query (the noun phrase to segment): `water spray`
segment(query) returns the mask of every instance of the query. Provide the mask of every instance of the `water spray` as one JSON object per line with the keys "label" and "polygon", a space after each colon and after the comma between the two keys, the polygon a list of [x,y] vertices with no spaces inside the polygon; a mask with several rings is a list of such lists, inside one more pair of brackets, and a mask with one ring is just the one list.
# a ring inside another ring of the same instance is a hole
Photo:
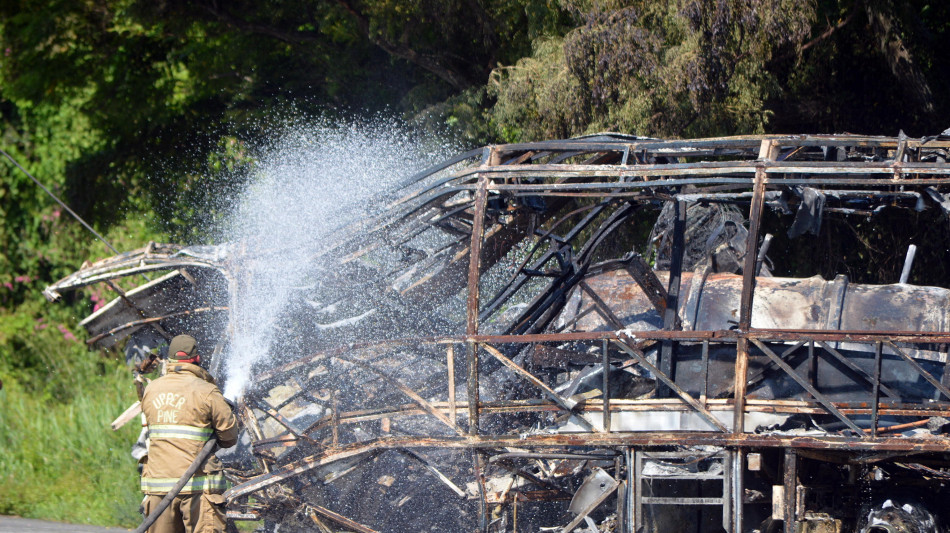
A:
{"label": "water spray", "polygon": [[[276,142],[261,149],[251,182],[233,209],[223,239],[232,243],[230,271],[234,279],[230,288],[230,337],[224,354],[223,390],[226,398],[237,400],[249,385],[256,367],[272,358],[278,323],[287,318],[288,306],[302,288],[322,283],[324,275],[319,253],[336,231],[375,212],[385,195],[419,168],[437,160],[445,150],[442,144],[413,137],[405,128],[391,121],[376,119],[368,121],[343,123],[314,122],[289,128],[281,134]],[[372,319],[371,312],[346,319],[352,321]],[[307,302],[311,307],[329,305],[333,302]],[[330,330],[339,324],[316,324]],[[427,151],[424,147],[436,144],[436,151]]]}

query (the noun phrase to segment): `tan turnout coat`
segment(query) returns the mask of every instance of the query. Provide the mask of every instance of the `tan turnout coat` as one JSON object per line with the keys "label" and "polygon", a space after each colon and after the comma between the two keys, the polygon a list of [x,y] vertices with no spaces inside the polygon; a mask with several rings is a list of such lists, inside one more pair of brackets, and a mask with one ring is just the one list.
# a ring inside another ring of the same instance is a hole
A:
{"label": "tan turnout coat", "polygon": [[[141,489],[147,494],[166,494],[190,466],[205,443],[213,434],[217,436],[219,445],[225,449],[237,443],[238,429],[233,412],[208,372],[194,364],[170,363],[166,375],[151,382],[144,391],[142,407],[149,429],[148,454],[143,470]],[[219,460],[212,456],[184,487],[181,494],[202,493],[222,493],[226,487]]]}

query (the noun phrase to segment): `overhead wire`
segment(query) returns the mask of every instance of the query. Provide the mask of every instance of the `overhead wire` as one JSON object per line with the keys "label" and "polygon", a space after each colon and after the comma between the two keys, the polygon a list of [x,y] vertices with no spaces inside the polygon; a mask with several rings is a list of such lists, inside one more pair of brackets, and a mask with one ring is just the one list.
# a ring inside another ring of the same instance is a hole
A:
{"label": "overhead wire", "polygon": [[2,149],[0,149],[0,153],[10,160],[12,163],[42,189],[73,217],[108,247],[114,254],[119,254],[118,250],[114,247],[102,236],[58,197],[16,161],[12,156]]}

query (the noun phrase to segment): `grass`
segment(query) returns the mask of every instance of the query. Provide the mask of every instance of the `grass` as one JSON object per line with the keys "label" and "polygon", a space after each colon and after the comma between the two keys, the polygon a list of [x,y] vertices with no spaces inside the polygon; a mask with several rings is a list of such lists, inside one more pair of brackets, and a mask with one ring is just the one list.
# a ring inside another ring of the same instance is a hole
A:
{"label": "grass", "polygon": [[135,421],[113,433],[110,422],[136,400],[129,373],[124,364],[95,352],[91,352],[57,328],[23,327],[24,321],[0,318],[0,377],[4,385],[0,392],[0,513],[81,524],[135,527],[140,521],[137,465],[128,452],[140,429]]}

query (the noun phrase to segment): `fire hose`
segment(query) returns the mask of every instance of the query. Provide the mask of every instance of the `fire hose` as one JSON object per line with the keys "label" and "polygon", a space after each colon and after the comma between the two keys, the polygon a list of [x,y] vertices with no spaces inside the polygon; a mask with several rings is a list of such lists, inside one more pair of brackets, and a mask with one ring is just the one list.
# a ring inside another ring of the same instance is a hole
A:
{"label": "fire hose", "polygon": [[136,529],[134,533],[145,533],[148,529],[161,515],[165,511],[172,501],[181,491],[185,485],[197,471],[198,469],[212,453],[217,442],[217,436],[212,436],[204,445],[193,462],[178,481],[159,503],[149,516],[147,516],[140,526]]}

